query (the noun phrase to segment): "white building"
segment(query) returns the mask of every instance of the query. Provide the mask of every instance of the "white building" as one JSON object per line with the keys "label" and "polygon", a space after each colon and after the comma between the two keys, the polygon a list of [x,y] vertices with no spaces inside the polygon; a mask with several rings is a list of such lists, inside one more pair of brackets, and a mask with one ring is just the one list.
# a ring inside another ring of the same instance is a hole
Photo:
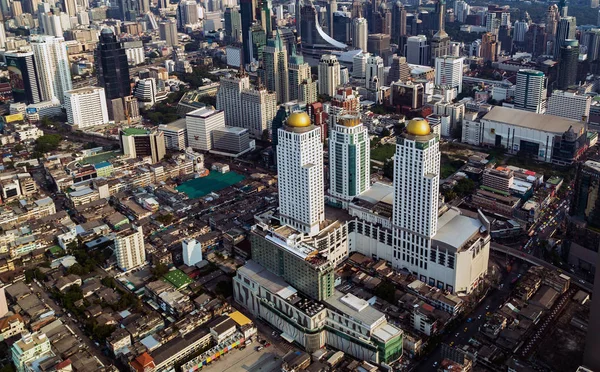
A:
{"label": "white building", "polygon": [[156,101],[157,91],[156,80],[153,78],[144,78],[146,79],[141,79],[136,82],[133,91],[133,95],[137,98],[140,103],[147,105],[153,105]]}
{"label": "white building", "polygon": [[129,64],[134,66],[139,65],[145,62],[145,57],[143,45],[142,41],[135,40],[133,41],[129,41],[123,42],[123,46],[124,46],[128,61]]}
{"label": "white building", "polygon": [[243,124],[239,127],[248,129],[251,137],[256,138],[262,138],[271,127],[271,123],[277,112],[277,97],[275,92],[269,92],[265,87],[255,87],[257,88],[244,90],[241,94],[241,105],[243,116]]}
{"label": "white building", "polygon": [[313,125],[308,115],[304,112],[295,112],[288,117],[285,126],[278,130],[277,160],[279,180],[279,207],[282,223],[292,227],[311,236],[317,235],[320,231],[320,225],[324,220],[324,189],[323,148],[321,142],[321,129]]}
{"label": "white building", "polygon": [[165,144],[167,149],[179,151],[183,151],[187,146],[188,148],[187,140],[186,119],[180,119],[168,124],[163,124],[159,125],[158,130],[164,133]]}
{"label": "white building", "polygon": [[128,227],[124,228],[115,234],[114,243],[114,249],[118,266],[121,270],[126,271],[145,264],[146,260],[146,253],[144,243],[144,238],[143,231],[141,226],[129,225]]}
{"label": "white building", "polygon": [[585,121],[589,121],[590,110],[592,98],[590,95],[581,95],[576,92],[558,90],[554,90],[548,101],[548,105],[546,113],[548,115],[553,115],[575,120],[581,120],[585,117]]}
{"label": "white building", "polygon": [[32,38],[31,45],[38,72],[39,84],[41,91],[43,101],[49,101],[56,97],[63,104],[66,92],[72,90],[72,86],[71,75],[65,40],[61,37],[39,35]]}
{"label": "white building", "polygon": [[524,42],[525,40],[525,35],[528,30],[529,26],[527,22],[525,21],[516,21],[514,25],[514,31],[513,35],[514,42]]}
{"label": "white building", "polygon": [[368,32],[368,28],[367,19],[360,17],[362,18],[356,18],[352,20],[352,46],[355,48],[360,49],[364,52],[368,51],[367,50]]}
{"label": "white building", "polygon": [[174,46],[178,45],[178,40],[177,25],[174,19],[169,19],[169,20],[159,23],[159,31],[160,39],[165,41],[167,46]]}
{"label": "white building", "polygon": [[182,242],[182,250],[183,260],[186,265],[191,266],[195,265],[203,260],[201,243],[194,239],[184,239]]}
{"label": "white building", "polygon": [[457,93],[462,93],[463,69],[464,57],[446,56],[436,58],[435,65],[435,81],[436,85],[449,86],[457,89]]}
{"label": "white building", "polygon": [[31,363],[38,360],[45,359],[54,356],[54,354],[51,349],[51,343],[44,333],[37,332],[33,333],[26,332],[22,334],[22,338],[13,344],[11,350],[12,360],[18,372],[30,371]]}
{"label": "white building", "polygon": [[340,85],[340,65],[338,60],[336,56],[326,54],[321,57],[318,67],[318,93],[333,96],[335,93],[337,86]]}
{"label": "white building", "polygon": [[189,146],[196,150],[208,151],[212,149],[212,143],[211,132],[215,129],[225,128],[225,113],[221,110],[215,110],[208,108],[201,108],[186,114],[186,121],[187,139]]}
{"label": "white building", "polygon": [[69,124],[79,129],[82,129],[94,126],[107,124],[109,120],[104,89],[99,87],[87,87],[69,91],[65,93],[65,105],[67,113],[67,119]]}
{"label": "white building", "polygon": [[370,90],[377,91],[381,86],[385,84],[384,75],[384,63],[382,58],[378,56],[370,56],[367,60],[366,66],[365,77],[365,83],[366,88]]}
{"label": "white building", "polygon": [[370,147],[368,129],[361,123],[359,114],[346,114],[338,117],[337,123],[331,129],[329,140],[329,163],[330,187],[329,192],[332,196],[346,201],[351,200],[356,196],[368,190],[370,186]]}
{"label": "white building", "polygon": [[542,115],[546,111],[547,83],[547,79],[542,71],[522,69],[518,71],[517,76],[515,92],[514,107],[521,110],[531,111]]}
{"label": "white building", "polygon": [[405,54],[407,63],[411,64],[427,66],[429,65],[430,55],[429,46],[427,42],[427,37],[424,35],[419,35],[415,36],[411,36],[407,38],[407,43],[405,47],[406,49]]}
{"label": "white building", "polygon": [[216,109],[224,111],[226,125],[234,127],[244,127],[244,114],[242,110],[241,95],[242,91],[250,88],[249,76],[245,73],[238,73],[238,74],[220,79],[220,84],[216,99]]}
{"label": "white building", "polygon": [[363,53],[365,52],[357,54],[353,58],[353,65],[352,76],[355,78],[360,79],[364,79],[366,75],[366,67],[367,61],[370,55],[370,53]]}

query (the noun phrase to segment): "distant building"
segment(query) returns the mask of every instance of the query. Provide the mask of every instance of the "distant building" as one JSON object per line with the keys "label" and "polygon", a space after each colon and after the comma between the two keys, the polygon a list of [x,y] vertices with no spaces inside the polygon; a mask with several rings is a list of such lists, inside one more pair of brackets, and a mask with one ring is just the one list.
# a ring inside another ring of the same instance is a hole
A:
{"label": "distant building", "polygon": [[180,119],[168,124],[163,124],[159,125],[158,130],[164,134],[165,143],[166,149],[182,151],[188,146],[187,141],[186,119]]}
{"label": "distant building", "polygon": [[78,129],[83,129],[99,125],[106,125],[109,121],[107,106],[104,89],[99,87],[86,87],[65,92],[65,105],[67,113],[67,120],[70,125]]}
{"label": "distant building", "polygon": [[546,114],[551,115],[558,116],[570,119],[577,120],[588,121],[590,116],[590,111],[592,99],[591,95],[583,95],[573,91],[568,91],[554,90],[548,101],[548,106]]}
{"label": "distant building", "polygon": [[221,110],[215,110],[208,108],[202,108],[186,114],[186,119],[187,141],[190,147],[197,150],[208,151],[213,148],[212,135],[212,131],[216,129],[225,129],[225,113]]}
{"label": "distant building", "polygon": [[189,266],[193,266],[202,261],[203,257],[202,252],[202,248],[201,243],[194,239],[184,239],[182,242],[182,249],[183,253],[182,254],[184,263]]}
{"label": "distant building", "polygon": [[437,85],[448,86],[457,89],[457,93],[462,93],[463,69],[464,58],[451,56],[446,55],[435,59],[435,82]]}
{"label": "distant building", "polygon": [[152,131],[144,129],[130,128],[125,128],[120,131],[119,136],[122,150],[125,155],[131,158],[144,157],[150,157],[153,164],[162,160],[166,152],[164,134],[162,131]]}
{"label": "distant building", "polygon": [[142,265],[146,263],[146,253],[144,243],[144,237],[142,227],[127,224],[116,233],[114,239],[114,249],[118,266],[122,271],[127,271]]}

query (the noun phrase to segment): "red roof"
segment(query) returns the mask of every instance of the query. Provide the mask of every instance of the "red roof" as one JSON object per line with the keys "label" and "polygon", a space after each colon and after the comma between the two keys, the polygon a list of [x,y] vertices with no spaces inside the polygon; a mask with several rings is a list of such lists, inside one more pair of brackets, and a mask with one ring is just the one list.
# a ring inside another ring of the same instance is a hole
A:
{"label": "red roof", "polygon": [[133,361],[132,360],[131,365],[136,371],[140,372],[144,372],[146,368],[150,367],[153,368],[155,367],[153,359],[147,352],[145,352],[140,355]]}

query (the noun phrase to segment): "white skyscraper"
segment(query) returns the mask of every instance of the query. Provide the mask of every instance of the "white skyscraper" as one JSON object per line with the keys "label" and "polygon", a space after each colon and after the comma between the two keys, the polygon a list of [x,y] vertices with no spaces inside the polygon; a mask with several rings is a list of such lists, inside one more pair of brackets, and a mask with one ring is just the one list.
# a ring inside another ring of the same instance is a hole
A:
{"label": "white skyscraper", "polygon": [[381,86],[385,84],[384,77],[384,63],[382,58],[378,56],[371,56],[367,59],[365,75],[366,88],[376,91]]}
{"label": "white skyscraper", "polygon": [[319,94],[325,94],[333,97],[337,87],[340,83],[340,65],[338,60],[336,56],[326,54],[321,57],[318,67],[318,86]]}
{"label": "white skyscraper", "polygon": [[366,64],[368,59],[370,55],[370,53],[363,53],[365,52],[358,54],[353,57],[353,67],[352,76],[355,78],[360,79],[364,79],[366,75]]}
{"label": "white skyscraper", "polygon": [[281,222],[311,236],[318,234],[320,230],[320,225],[324,220],[324,188],[323,147],[321,141],[320,127],[312,125],[310,118],[305,112],[295,112],[289,116],[283,128],[278,129],[277,163],[278,167],[279,199],[279,210],[281,217]]}
{"label": "white skyscraper", "polygon": [[408,37],[406,46],[406,52],[405,52],[407,63],[411,64],[422,65],[429,65],[430,55],[430,51],[429,47],[427,43],[427,37],[424,35],[414,36]]}
{"label": "white skyscraper", "polygon": [[208,151],[212,149],[212,131],[216,129],[225,129],[225,116],[223,111],[219,110],[215,110],[208,108],[201,108],[186,114],[186,125],[188,145],[194,149],[199,150]]}
{"label": "white skyscraper", "polygon": [[558,90],[554,90],[548,101],[548,105],[546,113],[548,115],[552,115],[577,120],[582,120],[583,117],[586,117],[586,121],[589,120],[590,110],[592,98],[590,95],[583,95],[573,92]]}
{"label": "white skyscraper", "polygon": [[366,18],[356,18],[352,20],[352,46],[365,52],[367,51],[368,31],[368,26]]}
{"label": "white skyscraper", "polygon": [[523,110],[530,111],[540,114],[546,112],[547,80],[543,72],[535,70],[522,69],[518,71],[516,79],[516,85],[514,103],[515,108]]}
{"label": "white skyscraper", "polygon": [[48,101],[55,97],[63,104],[65,97],[65,92],[72,90],[72,85],[71,76],[66,44],[64,38],[51,36],[40,36],[32,37],[31,45],[38,71],[39,83],[42,95],[42,100]]}
{"label": "white skyscraper", "polygon": [[233,127],[243,127],[244,125],[243,115],[241,103],[241,92],[246,89],[250,89],[250,84],[249,77],[245,72],[241,71],[235,75],[221,78],[218,92],[216,98],[216,109],[224,111],[226,124]]}
{"label": "white skyscraper", "polygon": [[525,21],[518,21],[514,23],[513,41],[516,42],[524,42],[525,40],[525,35],[528,30],[529,26],[527,22]]}
{"label": "white skyscraper", "polygon": [[243,124],[241,127],[249,130],[250,136],[257,138],[262,138],[270,130],[272,121],[276,114],[277,110],[277,98],[275,92],[269,92],[265,87],[256,87],[258,88],[244,90],[241,94],[241,104],[243,116]]}
{"label": "white skyscraper", "polygon": [[456,16],[457,21],[461,23],[465,23],[467,17],[470,13],[470,7],[466,2],[462,0],[459,0],[455,2],[454,7],[454,12]]}
{"label": "white skyscraper", "polygon": [[6,44],[6,35],[5,31],[4,24],[0,22],[0,48],[3,49],[5,48]]}
{"label": "white skyscraper", "polygon": [[347,201],[351,200],[356,196],[370,189],[370,148],[368,132],[367,128],[362,124],[358,113],[352,114],[344,114],[338,117],[337,123],[331,128],[331,132],[329,138],[329,162],[330,186],[329,193],[333,196]]}
{"label": "white skyscraper", "polygon": [[87,128],[98,125],[103,125],[108,124],[109,120],[104,89],[99,87],[87,87],[68,91],[65,94],[65,100],[64,105],[67,112],[67,119],[69,124],[79,129]]}
{"label": "white skyscraper", "polygon": [[184,239],[182,242],[182,254],[184,263],[189,266],[193,266],[203,260],[201,243],[194,239]]}
{"label": "white skyscraper", "polygon": [[436,58],[435,65],[435,83],[438,85],[445,85],[457,89],[457,93],[462,93],[463,69],[464,57],[446,56]]}
{"label": "white skyscraper", "polygon": [[114,240],[114,248],[118,266],[122,270],[127,271],[144,264],[146,260],[146,253],[144,243],[144,238],[143,231],[141,226],[130,225],[116,233]]}

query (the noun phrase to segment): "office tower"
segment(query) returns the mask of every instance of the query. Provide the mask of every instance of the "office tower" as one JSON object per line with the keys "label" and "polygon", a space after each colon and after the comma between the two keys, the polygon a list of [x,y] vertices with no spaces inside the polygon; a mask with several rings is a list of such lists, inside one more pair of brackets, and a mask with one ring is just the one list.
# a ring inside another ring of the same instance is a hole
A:
{"label": "office tower", "polygon": [[577,92],[571,91],[554,90],[548,101],[548,107],[546,111],[546,115],[553,115],[580,121],[585,117],[587,122],[590,115],[590,109],[592,98],[590,95],[578,94]]}
{"label": "office tower", "polygon": [[445,32],[444,27],[445,4],[445,0],[439,0],[437,4],[438,8],[438,19],[437,23],[439,26],[439,28],[432,38],[431,43],[431,62],[435,63],[436,59],[439,57],[450,55],[450,39],[449,35]]}
{"label": "office tower", "polygon": [[262,61],[264,48],[266,45],[267,39],[267,35],[262,26],[260,22],[256,21],[250,26],[250,49],[251,53],[250,57],[254,60],[258,61]]}
{"label": "office tower", "polygon": [[5,54],[5,59],[9,75],[13,99],[16,102],[22,102],[28,104],[37,103],[41,101],[41,89],[39,86],[39,75],[37,67],[34,61],[34,56],[33,52],[9,52]]}
{"label": "office tower", "polygon": [[127,271],[142,265],[146,264],[146,253],[144,243],[144,237],[142,227],[128,224],[126,224],[114,235],[114,249],[118,266],[122,271]]}
{"label": "office tower", "polygon": [[71,16],[76,16],[77,14],[77,7],[76,0],[63,0],[63,10],[68,14]]}
{"label": "office tower", "polygon": [[581,45],[587,46],[587,52],[588,60],[591,62],[598,60],[600,57],[600,29],[594,29],[586,31],[582,36]]}
{"label": "office tower", "polygon": [[567,17],[568,11],[568,1],[566,0],[560,0],[558,4],[559,15],[562,17]]}
{"label": "office tower", "polygon": [[49,12],[42,13],[38,13],[38,19],[40,27],[41,33],[45,35],[49,35],[59,37],[63,37],[63,28],[61,23],[60,16],[53,14]]}
{"label": "office tower", "polygon": [[177,12],[176,16],[177,20],[177,26],[179,30],[183,31],[187,25],[194,25],[198,24],[199,20],[199,6],[197,2],[193,0],[181,0],[177,8]]}
{"label": "office tower", "polygon": [[329,138],[329,174],[330,183],[329,192],[332,196],[347,201],[351,200],[356,196],[366,191],[370,188],[370,166],[369,137],[367,128],[362,124],[358,113],[339,115],[337,121],[331,128],[331,132]]}
{"label": "office tower", "polygon": [[577,69],[579,54],[579,42],[575,39],[564,40],[563,45],[560,47],[558,71],[557,88],[563,90],[567,89],[577,83]]}
{"label": "office tower", "polygon": [[482,35],[481,50],[481,56],[485,62],[495,62],[497,57],[498,52],[498,48],[497,35],[490,32],[488,32]]}
{"label": "office tower", "polygon": [[202,249],[201,243],[195,239],[189,238],[191,239],[184,239],[182,242],[182,253],[184,264],[189,266],[193,266],[202,261],[203,260]]}
{"label": "office tower", "polygon": [[514,25],[513,40],[514,42],[521,43],[525,41],[525,35],[528,30],[529,26],[527,22],[523,21],[517,21]]}
{"label": "office tower", "polygon": [[96,51],[96,71],[98,75],[98,82],[104,89],[107,101],[117,98],[120,98],[131,95],[131,90],[129,72],[129,66],[125,49],[112,30],[108,28],[104,28],[101,32],[99,42]]}
{"label": "office tower", "polygon": [[576,21],[575,17],[561,17],[558,23],[557,30],[554,43],[554,52],[553,56],[556,61],[560,55],[560,49],[564,44],[567,39],[575,39],[576,33]]}
{"label": "office tower", "polygon": [[244,127],[244,118],[241,103],[241,93],[243,90],[250,89],[250,85],[249,76],[241,68],[240,72],[235,75],[224,77],[220,79],[220,86],[216,98],[216,108],[223,111],[225,116],[225,121],[227,126],[236,127]]}
{"label": "office tower", "polygon": [[318,94],[325,94],[332,97],[335,91],[337,87],[340,83],[340,65],[338,61],[336,56],[326,54],[321,57],[318,67]]}
{"label": "office tower", "polygon": [[240,12],[238,7],[233,8],[227,8],[224,15],[225,21],[225,31],[229,41],[231,42],[240,43],[242,42],[242,38],[241,17]]}
{"label": "office tower", "polygon": [[358,92],[354,91],[351,87],[338,87],[336,90],[336,94],[331,98],[328,115],[328,120],[329,128],[332,128],[338,121],[339,117],[345,114],[355,114],[360,112],[360,104]]}
{"label": "office tower", "polygon": [[12,16],[16,18],[22,15],[23,13],[22,9],[22,5],[20,1],[13,0],[11,3],[11,10]]}
{"label": "office tower", "polygon": [[166,151],[164,132],[160,131],[134,128],[123,128],[119,133],[120,144],[124,155],[130,158],[140,158],[149,157],[151,160],[151,165],[159,162],[164,158]]}
{"label": "office tower", "polygon": [[12,356],[12,361],[18,372],[23,372],[32,370],[30,367],[34,361],[50,358],[55,356],[52,350],[50,341],[44,333],[38,332],[31,333],[27,332],[23,332],[21,335],[21,339],[12,344],[10,352]]}
{"label": "office tower", "polygon": [[249,130],[250,135],[254,138],[260,138],[265,139],[271,137],[270,126],[272,121],[276,114],[277,108],[277,101],[276,94],[269,91],[261,85],[255,88],[245,90],[241,92],[241,104],[243,115],[243,124],[241,127]]}
{"label": "office tower", "polygon": [[135,83],[132,94],[138,99],[138,102],[142,102],[146,106],[153,106],[156,102],[156,98],[158,94],[158,90],[156,80],[157,79],[148,77],[140,79]]}
{"label": "office tower", "polygon": [[400,1],[396,1],[393,6],[392,13],[392,21],[391,28],[392,26],[391,34],[393,42],[399,45],[401,44],[401,38],[407,34],[407,12],[404,6]]}
{"label": "office tower", "polygon": [[186,125],[188,145],[196,150],[209,151],[213,148],[212,137],[212,131],[216,129],[225,129],[225,113],[221,110],[215,110],[211,108],[205,107],[190,112],[186,114]]}
{"label": "office tower", "polygon": [[352,20],[352,46],[355,48],[360,49],[364,52],[368,51],[367,50],[368,30],[367,20],[363,18],[356,18]]}
{"label": "office tower", "polygon": [[166,46],[174,46],[178,45],[178,41],[177,26],[175,19],[170,19],[159,23],[159,29],[160,39],[166,41]]}
{"label": "office tower", "polygon": [[470,13],[470,6],[466,2],[462,0],[459,0],[455,2],[454,7],[454,13],[456,17],[456,20],[461,23],[466,23],[467,17]]}
{"label": "office tower", "polygon": [[283,44],[279,31],[276,31],[275,39],[269,39],[266,46],[263,51],[263,65],[265,76],[264,82],[268,90],[276,92],[277,101],[281,103],[289,101],[289,86],[288,63],[287,49]]}
{"label": "office tower", "polygon": [[352,76],[355,78],[360,79],[364,79],[366,74],[366,64],[370,54],[365,52],[363,52],[358,54],[353,57],[353,63]]}
{"label": "office tower", "polygon": [[366,84],[365,85],[367,89],[371,90],[376,91],[385,84],[384,77],[384,66],[383,59],[378,56],[370,56],[367,60],[366,66],[365,77]]}
{"label": "office tower", "polygon": [[1,21],[0,23],[0,49],[4,49],[6,46],[6,34],[5,30],[4,25]]}
{"label": "office tower", "polygon": [[435,61],[435,84],[443,86],[449,86],[457,89],[457,93],[462,93],[463,69],[464,57],[446,56],[438,57]]}
{"label": "office tower", "polygon": [[546,31],[550,39],[554,43],[560,18],[557,5],[553,4],[548,7],[548,10],[546,16]]}
{"label": "office tower", "polygon": [[391,39],[389,34],[384,34],[380,33],[378,34],[369,34],[367,41],[367,51],[372,54],[380,56],[386,60],[390,54],[390,41]]}
{"label": "office tower", "polygon": [[[547,46],[547,37],[546,28],[542,25],[532,24],[528,29],[525,35],[525,51],[532,54],[533,57],[536,57],[540,55],[545,53]],[[553,36],[551,40],[555,39]]]}
{"label": "office tower", "polygon": [[64,38],[51,36],[38,36],[31,39],[31,46],[34,56],[35,62],[38,72],[39,85],[41,89],[41,96],[43,101],[48,101],[55,97],[63,104],[65,92],[72,89],[72,85],[71,76],[66,44]]}
{"label": "office tower", "polygon": [[137,3],[139,14],[140,16],[149,12],[150,10],[150,0],[138,0]]}
{"label": "office tower", "polygon": [[273,31],[272,20],[273,15],[272,6],[271,0],[263,0],[257,4],[259,8],[257,15],[257,21],[261,26],[266,35],[269,35],[269,39],[271,36]]}
{"label": "office tower", "polygon": [[406,52],[405,52],[407,63],[411,64],[422,65],[429,65],[430,58],[430,54],[429,47],[427,43],[427,37],[424,35],[420,35],[416,36],[412,36],[407,39],[406,48]]}
{"label": "office tower", "polygon": [[243,64],[249,64],[252,60],[252,42],[250,38],[250,30],[252,25],[256,19],[256,0],[241,0],[240,3],[241,27],[242,32],[243,54]]}
{"label": "office tower", "polygon": [[542,71],[522,69],[517,72],[514,103],[514,107],[522,110],[531,111],[540,114],[544,113],[546,110],[547,88],[547,78]]}
{"label": "office tower", "polygon": [[408,81],[410,77],[410,68],[407,63],[406,58],[395,55],[392,60],[392,63],[388,75],[388,79],[386,83],[388,86],[392,83],[398,81]]}
{"label": "office tower", "polygon": [[309,78],[305,80],[300,84],[299,89],[298,101],[306,103],[308,105],[317,102],[318,93],[318,89],[317,82]]}
{"label": "office tower", "polygon": [[337,10],[337,1],[335,0],[331,0],[327,2],[326,1],[326,5],[327,23],[329,36],[334,37],[334,14]]}
{"label": "office tower", "polygon": [[307,63],[305,63],[303,57],[294,52],[290,58],[288,66],[289,96],[288,98],[290,101],[299,99],[300,95],[301,84],[302,84],[306,81],[312,82],[312,77],[310,65]]}
{"label": "office tower", "polygon": [[278,138],[277,155],[279,191],[279,212],[281,216],[281,222],[311,236],[317,235],[320,231],[320,225],[324,220],[324,186],[323,147],[320,140],[321,136],[320,129],[312,124],[309,116],[304,112],[295,112],[288,117],[285,126],[279,129]]}
{"label": "office tower", "polygon": [[78,129],[82,129],[94,126],[107,124],[109,121],[106,99],[104,89],[99,87],[86,87],[65,92],[64,104],[66,108],[68,123]]}

